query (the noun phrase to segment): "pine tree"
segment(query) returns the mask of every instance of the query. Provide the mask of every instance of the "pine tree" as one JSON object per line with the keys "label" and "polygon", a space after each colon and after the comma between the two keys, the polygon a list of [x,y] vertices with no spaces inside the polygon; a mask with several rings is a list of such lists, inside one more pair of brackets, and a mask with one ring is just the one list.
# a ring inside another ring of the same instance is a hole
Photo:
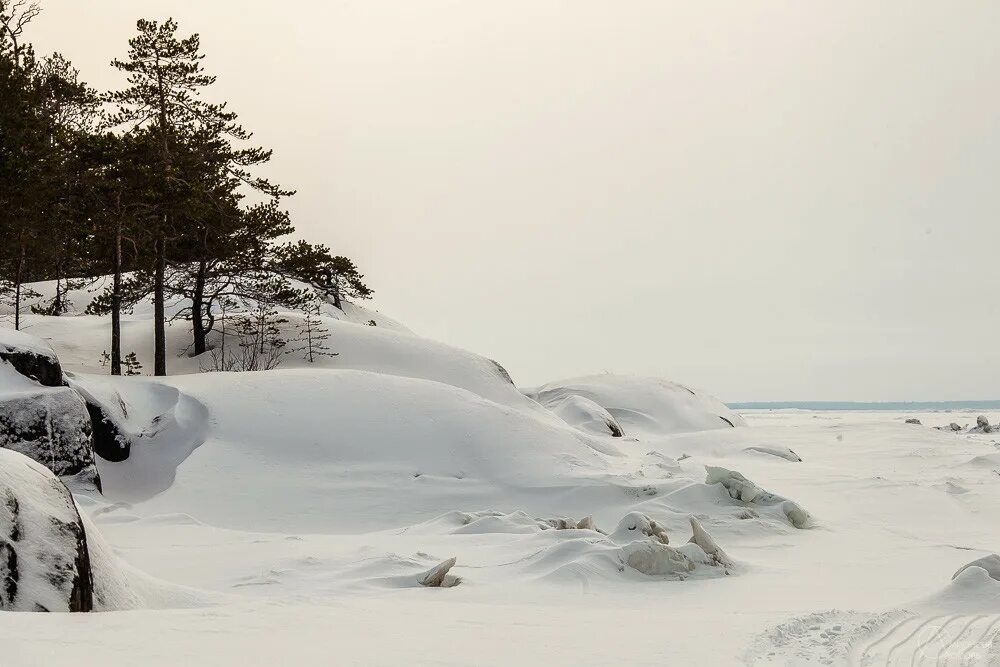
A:
{"label": "pine tree", "polygon": [[299,241],[281,246],[276,252],[278,269],[287,275],[307,283],[320,293],[326,296],[335,307],[342,310],[342,298],[368,299],[374,293],[363,281],[364,277],[350,259],[342,256],[333,256],[328,247],[320,244],[311,244],[305,241]]}
{"label": "pine tree", "polygon": [[320,315],[320,305],[314,301],[302,307],[305,316],[295,326],[297,334],[291,341],[291,352],[301,353],[304,359],[313,364],[318,357],[331,357],[339,355],[329,348],[328,342],[331,337],[330,329],[324,325]]}
{"label": "pine tree", "polygon": [[[160,173],[159,218],[153,244],[154,252],[152,279],[155,337],[154,374],[166,374],[164,301],[166,292],[167,244],[179,245],[185,234],[201,240],[201,251],[193,258],[199,265],[194,293],[196,303],[190,314],[194,322],[195,353],[205,351],[204,304],[198,297],[204,288],[204,265],[213,253],[207,246],[207,237],[229,238],[225,232],[229,218],[224,215],[241,184],[275,198],[292,194],[251,173],[250,168],[268,162],[272,152],[259,148],[239,148],[234,143],[248,141],[252,135],[237,124],[237,115],[227,110],[225,104],[213,104],[200,99],[201,91],[215,83],[215,77],[204,73],[199,35],[178,38],[176,21],[169,19],[162,23],[140,19],[137,24],[138,35],[131,40],[127,61],[116,60],[111,64],[128,74],[128,87],[109,96],[119,109],[112,122],[116,125],[152,128],[160,143]],[[206,215],[206,210],[214,206],[221,216]]]}

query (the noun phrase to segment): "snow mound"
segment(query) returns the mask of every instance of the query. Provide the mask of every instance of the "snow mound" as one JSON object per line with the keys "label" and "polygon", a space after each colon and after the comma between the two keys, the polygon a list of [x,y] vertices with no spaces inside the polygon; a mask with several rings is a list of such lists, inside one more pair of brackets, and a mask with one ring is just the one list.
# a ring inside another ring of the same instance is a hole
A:
{"label": "snow mound", "polygon": [[[152,512],[184,512],[215,525],[261,530],[310,531],[413,523],[461,504],[500,505],[518,489],[586,485],[595,473],[607,469],[606,447],[555,419],[513,409],[454,386],[423,380],[359,371],[279,370],[265,373],[190,375],[146,385],[174,395],[173,421],[154,434],[148,447],[134,444],[128,462],[101,465],[109,500],[144,500]],[[269,500],[247,511],[247,503],[263,494]],[[137,485],[137,474],[154,478]],[[148,494],[153,480],[160,494]],[[204,438],[189,438],[203,428]],[[372,501],[389,495],[393,502]],[[204,440],[195,450],[191,443]]]}
{"label": "snow mound", "polygon": [[749,504],[764,507],[777,507],[789,522],[796,528],[802,529],[811,527],[813,523],[811,515],[795,502],[766,491],[737,472],[714,466],[706,466],[707,477],[705,483],[709,485],[720,484],[727,492],[730,498]]}
{"label": "snow mound", "polygon": [[524,392],[545,406],[555,404],[569,396],[583,397],[601,407],[609,413],[627,434],[652,436],[745,426],[745,420],[715,398],[695,392],[683,386],[658,378],[633,377],[608,374],[576,378],[547,384]]}

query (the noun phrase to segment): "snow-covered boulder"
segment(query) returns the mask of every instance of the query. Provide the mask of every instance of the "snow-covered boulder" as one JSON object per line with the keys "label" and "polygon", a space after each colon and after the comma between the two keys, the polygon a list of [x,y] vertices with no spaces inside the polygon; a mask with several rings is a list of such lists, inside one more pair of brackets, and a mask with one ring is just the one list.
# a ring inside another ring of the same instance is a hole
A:
{"label": "snow-covered boulder", "polygon": [[49,344],[40,339],[20,331],[0,327],[0,360],[6,361],[19,373],[34,380],[43,386],[54,387],[63,385],[62,370],[57,356]]}
{"label": "snow-covered boulder", "polygon": [[695,517],[689,517],[693,534],[688,543],[676,548],[669,545],[665,530],[654,520],[642,513],[634,512],[623,517],[616,531],[608,537],[621,546],[622,561],[629,567],[646,575],[655,576],[673,575],[686,576],[701,568],[706,574],[728,574],[735,564],[709,534]]}
{"label": "snow-covered boulder", "polygon": [[93,609],[93,582],[85,529],[79,512],[70,492],[48,469],[18,453],[0,449],[0,609],[14,611],[65,611],[84,612]]}
{"label": "snow-covered boulder", "polygon": [[121,462],[129,458],[132,442],[135,436],[128,428],[130,408],[120,393],[112,387],[105,387],[100,381],[82,382],[77,377],[69,377],[67,381],[70,387],[83,398],[92,423],[94,453],[106,461]]}
{"label": "snow-covered boulder", "polygon": [[655,542],[666,545],[670,542],[664,527],[642,512],[631,512],[621,519],[616,529],[610,536],[615,542],[622,543],[646,537]]}
{"label": "snow-covered boulder", "polygon": [[977,417],[977,426],[969,432],[978,433],[983,433],[988,434],[993,432],[994,428],[989,422],[987,417],[981,415]]}
{"label": "snow-covered boulder", "polygon": [[525,390],[526,394],[543,405],[553,405],[568,396],[575,396],[587,399],[607,411],[628,435],[658,435],[691,432],[747,425],[745,420],[715,398],[662,379],[605,374],[571,379],[550,383],[532,390]]}
{"label": "snow-covered boulder", "polygon": [[811,515],[795,502],[764,490],[738,472],[715,466],[706,466],[706,485],[720,484],[724,487],[730,498],[746,503],[765,507],[774,506],[780,508],[781,512],[794,527],[802,529],[810,527],[813,523]]}
{"label": "snow-covered boulder", "polygon": [[589,432],[620,438],[623,434],[623,429],[609,412],[589,398],[573,394],[560,395],[556,394],[542,404],[573,427]]}
{"label": "snow-covered boulder", "polygon": [[61,477],[74,477],[78,484],[100,487],[100,480],[94,461],[91,419],[83,399],[72,388],[59,386],[55,387],[44,386],[18,373],[7,361],[0,361],[0,448],[14,450],[42,464]]}
{"label": "snow-covered boulder", "polygon": [[759,453],[777,457],[793,462],[802,462],[802,458],[795,452],[789,448],[783,447],[752,446],[745,449],[745,451]]}
{"label": "snow-covered boulder", "polygon": [[959,577],[965,571],[970,568],[975,567],[981,568],[987,572],[990,578],[1000,582],[1000,555],[992,554],[991,555],[980,558],[969,563],[960,568],[952,577],[953,580]]}

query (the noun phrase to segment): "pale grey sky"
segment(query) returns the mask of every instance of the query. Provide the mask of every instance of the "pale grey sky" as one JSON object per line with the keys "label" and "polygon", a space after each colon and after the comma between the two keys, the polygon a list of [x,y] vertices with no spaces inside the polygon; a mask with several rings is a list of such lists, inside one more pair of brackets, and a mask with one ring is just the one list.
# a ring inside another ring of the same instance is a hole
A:
{"label": "pale grey sky", "polygon": [[46,0],[30,37],[42,51],[61,50],[101,89],[118,85],[108,61],[124,54],[137,17],[177,17],[184,32],[201,32],[207,67],[219,76],[218,93],[277,155],[269,175],[300,192],[288,203],[301,234],[355,258],[377,292],[376,306],[418,332],[494,357],[523,385],[601,371],[660,375],[706,389],[726,400],[815,399],[951,399],[1000,397],[1000,265],[1000,2],[788,1],[374,0],[267,2],[248,0]]}

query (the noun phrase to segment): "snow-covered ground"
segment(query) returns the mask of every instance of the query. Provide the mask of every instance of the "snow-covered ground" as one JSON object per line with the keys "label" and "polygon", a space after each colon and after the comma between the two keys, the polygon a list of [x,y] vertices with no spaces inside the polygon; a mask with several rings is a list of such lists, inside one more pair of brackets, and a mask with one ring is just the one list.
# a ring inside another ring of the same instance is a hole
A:
{"label": "snow-covered ground", "polygon": [[[313,365],[292,358],[278,370],[258,373],[198,373],[199,359],[171,357],[171,378],[107,378],[98,362],[108,329],[105,317],[27,317],[26,332],[49,340],[79,391],[121,407],[120,426],[132,439],[131,455],[122,463],[98,462],[105,491],[76,494],[81,509],[126,566],[135,593],[101,614],[0,614],[0,666],[90,665],[573,664],[677,665],[910,663],[913,657],[989,659],[990,639],[1000,627],[1000,583],[978,566],[951,577],[968,562],[1000,551],[1000,434],[935,430],[952,422],[974,427],[978,413],[749,412],[739,416],[699,390],[654,379],[591,376],[519,391],[489,359],[421,338],[385,317],[371,328],[369,311],[354,307],[329,323],[337,356]],[[140,308],[125,327],[126,346],[148,359],[148,319]],[[459,586],[421,586],[423,574],[454,556]],[[169,331],[173,353],[182,351],[187,329],[180,322]],[[694,530],[709,534],[687,544]]]}

